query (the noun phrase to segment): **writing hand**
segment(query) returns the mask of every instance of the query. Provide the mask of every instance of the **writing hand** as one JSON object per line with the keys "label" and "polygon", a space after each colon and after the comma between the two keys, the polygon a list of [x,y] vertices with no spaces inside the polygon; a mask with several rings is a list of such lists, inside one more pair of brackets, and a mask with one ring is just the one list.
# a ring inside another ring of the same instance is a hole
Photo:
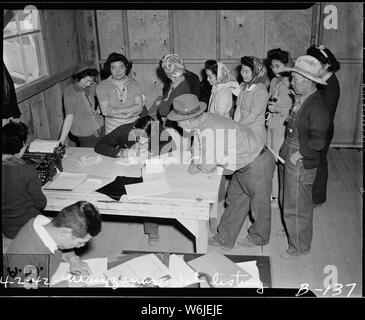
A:
{"label": "writing hand", "polygon": [[70,273],[78,275],[80,275],[87,276],[92,274],[91,270],[88,264],[80,259],[76,260],[72,260],[70,263]]}
{"label": "writing hand", "polygon": [[212,172],[216,169],[216,165],[198,165],[198,168],[202,173],[207,174]]}
{"label": "writing hand", "polygon": [[199,172],[200,171],[198,167],[199,166],[193,163],[191,163],[188,168],[187,171],[191,174],[195,174]]}

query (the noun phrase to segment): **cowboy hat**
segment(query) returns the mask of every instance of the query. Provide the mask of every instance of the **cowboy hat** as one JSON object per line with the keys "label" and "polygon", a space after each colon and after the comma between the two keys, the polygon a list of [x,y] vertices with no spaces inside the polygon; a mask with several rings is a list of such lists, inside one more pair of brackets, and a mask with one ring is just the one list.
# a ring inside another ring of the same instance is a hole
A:
{"label": "cowboy hat", "polygon": [[283,72],[294,72],[298,73],[307,78],[315,82],[323,85],[327,85],[327,84],[320,76],[320,71],[322,67],[321,63],[315,58],[311,56],[307,55],[305,55],[297,58],[294,67],[285,67],[280,71]]}
{"label": "cowboy hat", "polygon": [[197,96],[193,94],[184,94],[177,97],[173,100],[173,110],[168,114],[167,118],[172,121],[180,121],[185,120],[196,117],[205,111],[207,104],[198,100]]}

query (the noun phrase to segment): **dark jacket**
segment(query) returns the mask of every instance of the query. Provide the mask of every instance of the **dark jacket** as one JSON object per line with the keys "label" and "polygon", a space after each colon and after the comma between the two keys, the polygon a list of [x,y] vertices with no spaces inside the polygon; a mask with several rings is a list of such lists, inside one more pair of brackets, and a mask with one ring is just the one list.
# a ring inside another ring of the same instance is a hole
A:
{"label": "dark jacket", "polygon": [[174,99],[179,96],[183,94],[191,93],[191,90],[189,84],[185,78],[175,89],[173,89],[169,97],[167,99],[167,95],[169,90],[164,94],[163,99],[158,107],[158,112],[160,116],[167,117],[167,116],[172,109],[172,104]]}
{"label": "dark jacket", "polygon": [[[135,144],[135,140],[129,140],[128,137],[131,130],[133,131],[134,123],[130,124],[124,125],[118,127],[107,135],[100,139],[97,143],[94,148],[95,152],[106,156],[113,157],[117,157],[118,152],[122,149],[126,149],[131,147]],[[161,152],[161,149],[171,141],[171,137],[166,141],[162,141],[159,138],[159,148],[158,152]],[[158,151],[151,148],[151,142],[149,145],[149,151],[154,154]],[[158,121],[159,125],[159,132],[160,136],[164,129]],[[155,141],[154,139],[150,139],[150,141]]]}
{"label": "dark jacket", "polygon": [[322,99],[320,93],[317,91],[308,97],[304,102],[299,112],[298,127],[298,136],[300,147],[300,153],[303,157],[303,164],[306,169],[318,167],[320,160],[320,152],[324,147],[326,143],[326,137],[329,124],[329,116],[328,111]]}
{"label": "dark jacket", "polygon": [[22,159],[18,159],[14,157],[2,162],[2,230],[5,236],[12,239],[16,236],[21,228],[32,218],[39,214],[46,206],[47,200],[41,189],[41,182],[34,167],[25,163]]}
{"label": "dark jacket", "polygon": [[192,94],[196,95],[200,101],[201,94],[200,85],[200,80],[198,76],[194,73],[190,71],[185,69],[185,71],[184,76],[188,83]]}
{"label": "dark jacket", "polygon": [[2,119],[6,119],[11,117],[15,118],[19,118],[21,114],[21,113],[18,106],[17,100],[16,93],[13,81],[4,63],[3,64],[3,85],[2,108]]}
{"label": "dark jacket", "polygon": [[334,74],[326,81],[328,85],[318,85],[318,89],[320,94],[329,113],[329,127],[327,137],[327,144],[329,145],[332,139],[334,132],[334,120],[340,96],[340,88],[338,80],[335,74]]}

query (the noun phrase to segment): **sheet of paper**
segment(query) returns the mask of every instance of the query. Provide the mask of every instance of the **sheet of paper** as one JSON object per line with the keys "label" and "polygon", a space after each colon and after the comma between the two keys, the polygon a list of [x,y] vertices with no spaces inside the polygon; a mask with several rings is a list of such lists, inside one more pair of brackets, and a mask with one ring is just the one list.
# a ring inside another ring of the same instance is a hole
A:
{"label": "sheet of paper", "polygon": [[108,270],[105,274],[110,282],[110,286],[118,288],[119,287],[137,287],[143,285],[156,285],[160,287],[166,287],[170,286],[171,278],[172,278],[169,270],[155,254],[148,254],[130,260]]}
{"label": "sheet of paper", "polygon": [[130,199],[139,198],[139,197],[156,195],[165,194],[172,192],[172,189],[166,180],[154,180],[145,182],[142,183],[126,185],[125,187],[127,192],[127,198]]}
{"label": "sheet of paper", "polygon": [[89,193],[93,192],[98,189],[103,185],[103,181],[100,179],[89,179],[89,178],[83,182],[76,188],[75,189],[76,192],[85,193]]}
{"label": "sheet of paper", "polygon": [[38,152],[49,153],[53,153],[55,148],[59,146],[60,140],[49,140],[35,139],[34,141],[30,143],[29,150],[29,152]]}
{"label": "sheet of paper", "polygon": [[195,270],[199,272],[207,274],[210,278],[210,282],[212,286],[220,288],[224,287],[233,288],[242,287],[243,283],[250,279],[252,276],[247,272],[241,268],[240,268],[233,262],[225,256],[218,252],[214,251],[209,253],[188,262],[189,265]]}
{"label": "sheet of paper", "polygon": [[50,285],[54,286],[64,281],[68,281],[68,285],[71,287],[75,286],[90,287],[103,287],[107,286],[108,282],[106,278],[105,273],[107,270],[107,258],[95,258],[91,259],[82,260],[88,264],[92,272],[90,276],[82,278],[79,276],[75,276],[71,275],[70,271],[70,267],[69,263],[61,262],[57,270],[51,279]]}
{"label": "sheet of paper", "polygon": [[80,165],[84,166],[88,166],[97,164],[103,161],[103,160],[102,156],[98,155],[94,156],[87,155],[83,155],[79,157],[79,159]]}
{"label": "sheet of paper", "polygon": [[259,272],[256,261],[246,261],[248,262],[244,262],[236,263],[236,265],[245,271],[249,273],[252,277],[242,284],[242,287],[253,288],[260,288],[264,285],[263,284],[260,279],[259,274]]}
{"label": "sheet of paper", "polygon": [[196,271],[195,271],[189,266],[185,262],[182,257],[174,254],[172,254],[169,258],[169,270],[172,276],[171,287],[184,287],[190,285],[194,283],[198,283],[199,279]]}
{"label": "sheet of paper", "polygon": [[76,189],[80,184],[86,180],[87,176],[87,174],[76,173],[62,172],[56,176],[54,180],[46,185],[45,185],[44,189],[47,190],[60,190],[71,191]]}

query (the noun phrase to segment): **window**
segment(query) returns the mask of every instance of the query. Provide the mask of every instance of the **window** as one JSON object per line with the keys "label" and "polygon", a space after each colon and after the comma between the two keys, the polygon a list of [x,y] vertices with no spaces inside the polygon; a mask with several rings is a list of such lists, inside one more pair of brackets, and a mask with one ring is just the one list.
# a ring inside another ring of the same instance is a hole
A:
{"label": "window", "polygon": [[42,77],[47,75],[46,60],[41,27],[40,22],[39,11],[35,10],[20,10],[15,12],[15,14],[10,22],[6,26],[3,31],[3,56],[4,62],[14,82],[15,88],[28,84]]}

